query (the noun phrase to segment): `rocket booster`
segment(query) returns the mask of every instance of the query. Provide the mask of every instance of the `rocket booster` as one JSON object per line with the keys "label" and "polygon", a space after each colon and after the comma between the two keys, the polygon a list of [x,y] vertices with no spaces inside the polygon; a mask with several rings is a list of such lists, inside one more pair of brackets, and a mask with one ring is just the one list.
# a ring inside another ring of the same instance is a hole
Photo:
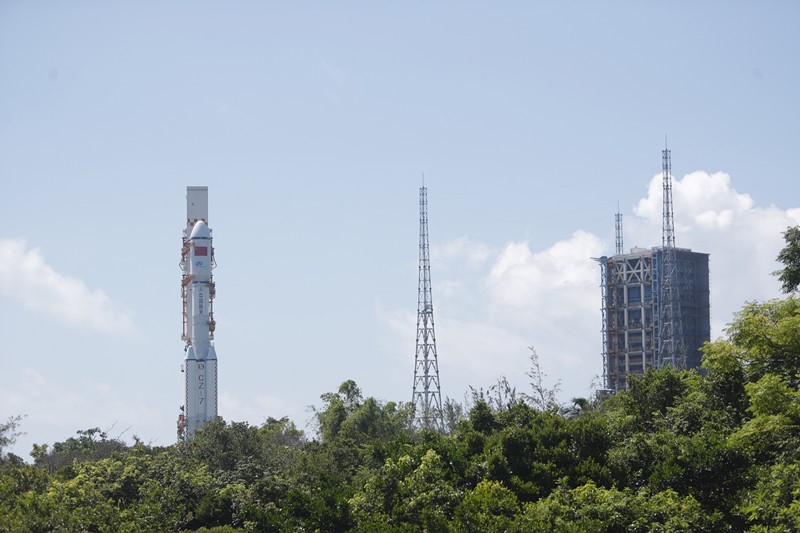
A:
{"label": "rocket booster", "polygon": [[214,287],[212,279],[213,251],[211,231],[203,220],[199,220],[195,224],[188,239],[188,256],[186,260],[189,274],[185,277],[186,289],[186,317],[187,343],[185,365],[186,393],[185,412],[186,434],[189,438],[206,422],[217,417],[217,359],[215,349],[212,343],[214,323],[211,313],[211,303]]}

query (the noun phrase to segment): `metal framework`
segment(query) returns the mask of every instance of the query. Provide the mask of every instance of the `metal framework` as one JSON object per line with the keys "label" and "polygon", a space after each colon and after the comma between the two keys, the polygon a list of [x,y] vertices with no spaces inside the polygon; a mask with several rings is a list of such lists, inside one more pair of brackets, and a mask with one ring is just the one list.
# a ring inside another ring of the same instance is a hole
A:
{"label": "metal framework", "polygon": [[600,265],[601,275],[601,324],[602,346],[603,372],[603,389],[611,389],[611,378],[609,371],[609,359],[608,348],[610,344],[609,339],[608,316],[608,285],[607,276],[608,262],[606,257],[596,259]]}
{"label": "metal framework", "polygon": [[662,243],[660,261],[653,266],[657,268],[659,293],[658,298],[658,347],[656,359],[656,367],[670,366],[682,369],[686,369],[686,351],[684,345],[681,311],[680,280],[678,262],[676,255],[672,195],[671,152],[666,146],[662,152],[663,194]]}
{"label": "metal framework", "polygon": [[418,306],[415,364],[412,398],[415,408],[416,422],[420,427],[442,432],[444,427],[437,352],[434,325],[429,254],[427,204],[427,189],[423,185],[420,189],[420,224],[419,257]]}
{"label": "metal framework", "polygon": [[[604,380],[606,389],[623,390],[627,388],[628,375],[639,375],[657,364],[660,329],[659,313],[664,292],[662,288],[664,255],[662,247],[650,248],[634,248],[630,253],[600,258],[602,310]],[[700,348],[710,339],[710,317],[708,255],[677,247],[674,254],[677,263],[679,294],[681,344],[685,351],[685,368],[697,368],[701,362]]]}
{"label": "metal framework", "polygon": [[618,210],[615,216],[615,247],[617,255],[622,254],[624,249],[623,242],[623,230],[622,215],[619,211],[619,205]]}
{"label": "metal framework", "polygon": [[627,375],[632,374],[640,375],[653,364],[654,352],[652,267],[652,256],[650,250],[639,249],[628,255],[616,256],[606,263],[605,274],[607,279],[606,300],[607,308],[606,359],[607,389],[622,390],[627,387]]}

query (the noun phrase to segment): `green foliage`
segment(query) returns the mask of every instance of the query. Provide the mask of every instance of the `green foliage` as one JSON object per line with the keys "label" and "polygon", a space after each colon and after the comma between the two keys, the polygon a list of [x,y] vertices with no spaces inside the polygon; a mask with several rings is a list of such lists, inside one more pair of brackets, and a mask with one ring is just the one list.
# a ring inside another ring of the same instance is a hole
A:
{"label": "green foliage", "polygon": [[560,407],[557,397],[560,390],[561,380],[556,381],[554,385],[549,387],[545,385],[545,379],[547,376],[544,372],[539,361],[538,354],[533,346],[529,346],[530,354],[531,367],[526,374],[530,379],[531,394],[525,394],[524,398],[532,404],[536,408],[543,411],[557,411]]}
{"label": "green foliage", "polygon": [[753,525],[752,531],[800,531],[800,462],[795,461],[789,464],[781,463],[773,466],[759,476],[759,480],[755,488],[747,497],[741,506],[741,511]]}
{"label": "green foliage", "polygon": [[465,407],[461,404],[448,397],[446,397],[442,407],[443,412],[444,426],[445,433],[449,435],[456,433],[462,422],[466,421]]}
{"label": "green foliage", "polygon": [[52,472],[65,470],[66,475],[72,475],[69,471],[74,462],[95,461],[110,457],[116,452],[124,451],[126,446],[120,439],[109,439],[107,433],[97,428],[77,431],[78,437],[71,437],[65,441],[56,443],[51,447],[45,444],[40,445],[34,444],[31,454],[36,465],[43,467]]}
{"label": "green foliage", "polygon": [[467,492],[455,511],[454,529],[464,531],[501,532],[509,530],[520,510],[520,506],[515,494],[498,481],[483,480],[473,489]]}
{"label": "green foliage", "polygon": [[762,460],[768,460],[776,456],[780,456],[795,450],[800,440],[800,392],[792,389],[777,375],[766,374],[754,383],[747,383],[745,387],[750,404],[748,411],[754,416],[730,435],[732,445],[745,451],[750,455]]}
{"label": "green foliage", "polygon": [[14,444],[18,436],[23,434],[18,430],[22,417],[18,415],[16,416],[10,416],[6,422],[0,424],[0,464],[8,459],[7,458],[4,449]]}
{"label": "green foliage", "polygon": [[730,429],[739,426],[745,418],[748,405],[745,389],[746,380],[744,364],[744,358],[730,341],[719,341],[705,344],[704,349],[703,368],[708,372],[702,385],[707,395],[707,407],[710,412],[715,414],[714,419],[723,428]]}
{"label": "green foliage", "polygon": [[735,315],[733,323],[728,327],[731,349],[742,365],[748,381],[757,381],[761,376],[770,373],[781,377],[796,388],[800,371],[800,301],[791,297],[785,300],[771,300],[763,303],[755,302],[747,303],[742,310]]}
{"label": "green foliage", "polygon": [[703,511],[699,503],[690,496],[682,497],[670,489],[653,494],[644,488],[635,492],[629,489],[623,491],[598,487],[591,483],[569,490],[562,488],[545,499],[527,505],[512,530],[524,531],[592,533],[611,532],[688,532],[717,531],[714,520]]}
{"label": "green foliage", "polygon": [[442,531],[446,529],[460,496],[459,492],[449,480],[450,472],[438,454],[432,450],[428,450],[418,459],[405,454],[396,460],[389,459],[381,470],[365,483],[364,489],[353,496],[350,501],[354,518],[359,527],[371,528],[386,523],[392,526],[409,525],[425,531]]}
{"label": "green foliage", "polygon": [[[565,408],[558,405],[533,357],[532,395],[518,395],[504,377],[487,390],[474,390],[470,412],[450,400],[446,435],[413,428],[413,405],[365,397],[354,381],[346,381],[334,392],[321,395],[322,405],[315,411],[316,439],[308,440],[288,418],[267,418],[262,426],[216,420],[208,424],[189,441],[158,449],[138,442],[129,447],[94,427],[60,443],[34,446],[32,466],[8,456],[0,462],[0,531],[214,531],[559,531],[568,532],[787,531],[800,530],[800,307],[794,298],[747,305],[734,318],[727,337],[704,346],[703,375],[666,368],[629,379],[630,388],[600,403],[578,398]],[[0,445],[13,441],[18,417],[0,427]]]}
{"label": "green foliage", "polygon": [[782,288],[785,293],[790,293],[796,291],[800,285],[800,225],[793,227],[789,227],[784,233],[784,238],[786,242],[786,246],[780,251],[777,260],[783,264],[784,268],[775,272],[782,284]]}
{"label": "green foliage", "polygon": [[613,400],[622,404],[620,411],[626,417],[619,422],[626,424],[628,431],[650,431],[656,429],[662,425],[670,409],[676,406],[689,389],[697,383],[697,374],[675,372],[670,366],[659,370],[651,370],[641,377],[632,376],[628,378],[628,391],[624,394],[617,395]]}

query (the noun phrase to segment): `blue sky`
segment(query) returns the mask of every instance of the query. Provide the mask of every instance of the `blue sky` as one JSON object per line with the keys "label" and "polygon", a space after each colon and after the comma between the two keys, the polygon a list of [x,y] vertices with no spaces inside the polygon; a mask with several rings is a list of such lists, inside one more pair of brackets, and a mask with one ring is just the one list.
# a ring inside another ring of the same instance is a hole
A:
{"label": "blue sky", "polygon": [[588,258],[613,252],[613,216],[618,204],[624,216],[626,247],[660,245],[660,154],[667,133],[673,156],[677,245],[711,253],[712,335],[717,336],[743,301],[781,296],[772,272],[786,226],[800,223],[798,166],[800,61],[799,5],[793,2],[611,2],[407,3],[27,2],[7,1],[0,3],[0,316],[4,346],[0,353],[0,416],[27,414],[15,452],[26,457],[33,442],[56,442],[94,425],[156,444],[172,444],[182,391],[178,260],[187,185],[207,185],[218,266],[215,272],[221,416],[253,422],[288,415],[304,428],[311,406],[346,379],[356,379],[366,394],[389,400],[409,400],[412,386],[417,284],[418,190],[423,172],[429,191],[433,292],[443,394],[461,400],[470,385],[487,387],[503,374],[521,391],[527,391],[528,346],[535,345],[551,382],[561,379],[562,400],[588,393],[593,376],[600,374],[599,268]]}

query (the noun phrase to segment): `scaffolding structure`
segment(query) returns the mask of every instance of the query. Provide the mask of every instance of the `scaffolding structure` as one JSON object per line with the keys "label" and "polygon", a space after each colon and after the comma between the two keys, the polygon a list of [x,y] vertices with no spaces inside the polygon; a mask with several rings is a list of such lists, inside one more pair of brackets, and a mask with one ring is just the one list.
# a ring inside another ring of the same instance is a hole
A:
{"label": "scaffolding structure", "polygon": [[[663,267],[664,249],[660,247],[649,248],[633,248],[630,253],[598,258],[601,269],[601,285],[602,347],[604,387],[615,391],[626,389],[628,375],[640,375],[649,368],[657,366],[658,347],[662,345],[658,317],[664,291]],[[680,288],[681,325],[681,343],[685,348],[685,368],[696,368],[700,366],[702,345],[710,339],[709,286],[708,254],[677,247],[674,251],[677,269],[682,275],[676,280]]]}
{"label": "scaffolding structure", "polygon": [[418,309],[414,379],[412,393],[412,402],[415,407],[415,420],[419,427],[439,431],[444,429],[443,415],[433,314],[428,233],[427,198],[427,189],[423,185],[420,189],[420,223],[419,256]]}
{"label": "scaffolding structure", "polygon": [[599,259],[594,258],[599,263],[601,271],[601,316],[602,348],[603,372],[602,378],[603,382],[603,388],[607,390],[611,389],[611,377],[609,373],[609,354],[608,349],[610,345],[608,319],[608,278],[607,274],[608,264],[607,258],[604,257]]}

